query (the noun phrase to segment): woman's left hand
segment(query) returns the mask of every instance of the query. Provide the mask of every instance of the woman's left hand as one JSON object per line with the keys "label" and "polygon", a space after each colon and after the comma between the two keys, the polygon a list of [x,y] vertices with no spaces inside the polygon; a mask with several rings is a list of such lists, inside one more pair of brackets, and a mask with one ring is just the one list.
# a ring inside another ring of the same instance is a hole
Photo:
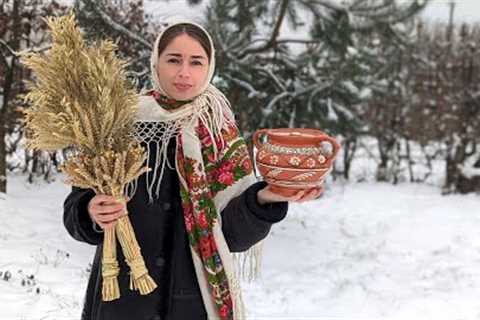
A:
{"label": "woman's left hand", "polygon": [[301,190],[292,196],[288,197],[280,195],[271,191],[271,186],[267,185],[265,188],[258,191],[257,196],[258,202],[261,204],[276,202],[285,202],[283,201],[292,202],[299,202],[299,203],[308,201],[313,200],[317,198],[321,195],[323,191],[323,187],[313,188],[309,189]]}

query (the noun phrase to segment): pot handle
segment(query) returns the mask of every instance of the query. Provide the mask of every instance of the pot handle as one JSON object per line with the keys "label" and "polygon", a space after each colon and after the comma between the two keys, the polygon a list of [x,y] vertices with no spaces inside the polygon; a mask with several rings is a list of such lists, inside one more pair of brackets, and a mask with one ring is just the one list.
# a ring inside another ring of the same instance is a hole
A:
{"label": "pot handle", "polygon": [[260,129],[255,132],[253,136],[253,142],[255,146],[259,151],[261,147],[261,145],[259,139],[263,133],[264,134],[269,130],[267,129]]}
{"label": "pot handle", "polygon": [[334,160],[340,148],[340,146],[337,141],[333,138],[329,136],[322,136],[320,140],[320,143],[325,141],[330,142],[333,148],[332,155],[331,153],[330,157],[327,157],[328,161]]}

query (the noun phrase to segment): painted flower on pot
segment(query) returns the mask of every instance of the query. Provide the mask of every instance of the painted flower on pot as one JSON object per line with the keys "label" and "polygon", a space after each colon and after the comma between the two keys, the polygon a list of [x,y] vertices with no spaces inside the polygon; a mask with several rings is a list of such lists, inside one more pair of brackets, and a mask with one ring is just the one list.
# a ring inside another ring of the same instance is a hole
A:
{"label": "painted flower on pot", "polygon": [[319,155],[318,158],[319,163],[321,164],[325,163],[326,159],[325,156],[321,155]]}
{"label": "painted flower on pot", "polygon": [[259,160],[263,160],[267,155],[267,152],[263,151],[265,150],[260,150],[257,155],[257,157]]}
{"label": "painted flower on pot", "polygon": [[279,158],[277,155],[272,155],[270,158],[270,164],[274,165],[278,164]]}
{"label": "painted flower on pot", "polygon": [[314,168],[316,164],[315,160],[311,158],[308,158],[306,162],[306,166],[310,168]]}
{"label": "painted flower on pot", "polygon": [[301,161],[299,157],[295,156],[293,156],[289,159],[289,163],[293,166],[298,166],[300,165],[300,161]]}

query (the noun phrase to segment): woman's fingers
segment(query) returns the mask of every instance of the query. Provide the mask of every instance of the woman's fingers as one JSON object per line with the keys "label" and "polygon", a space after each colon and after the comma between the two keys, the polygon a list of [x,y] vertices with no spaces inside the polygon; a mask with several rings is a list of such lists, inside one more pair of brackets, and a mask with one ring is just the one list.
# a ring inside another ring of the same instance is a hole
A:
{"label": "woman's fingers", "polygon": [[113,228],[116,224],[117,221],[115,219],[114,221],[108,222],[107,223],[97,222],[97,223],[101,228],[105,230],[111,228]]}
{"label": "woman's fingers", "polygon": [[122,209],[107,213],[99,214],[96,215],[97,220],[104,222],[113,221],[121,217],[124,213],[123,209]]}
{"label": "woman's fingers", "polygon": [[123,204],[117,203],[119,204],[105,205],[98,205],[92,209],[98,214],[107,214],[121,210],[124,210],[125,208],[124,204]]}
{"label": "woman's fingers", "polygon": [[95,220],[96,220],[97,223],[109,223],[117,220],[119,218],[115,215],[105,215],[103,216],[97,216]]}
{"label": "woman's fingers", "polygon": [[299,202],[304,202],[313,200],[317,198],[321,195],[323,191],[323,187],[319,187],[317,188],[313,188],[305,191],[303,195],[296,201]]}
{"label": "woman's fingers", "polygon": [[288,202],[289,201],[297,202],[303,197],[304,197],[306,190],[301,190],[299,191],[294,195],[290,197],[286,198]]}
{"label": "woman's fingers", "polygon": [[[117,198],[109,195],[99,194],[98,194],[91,200],[95,203],[113,204],[120,203],[122,203],[117,200]],[[124,196],[125,202],[127,202],[131,200],[131,198],[127,196]]]}
{"label": "woman's fingers", "polygon": [[318,189],[320,189],[319,192],[319,196],[323,194],[324,190],[325,190],[323,186],[322,186]]}
{"label": "woman's fingers", "polygon": [[116,204],[117,202],[115,198],[115,197],[107,195],[99,194],[92,199],[94,204]]}
{"label": "woman's fingers", "polygon": [[311,197],[312,195],[312,200],[315,199],[317,199],[322,194],[324,190],[323,187],[317,187],[319,188],[315,188],[312,192]]}
{"label": "woman's fingers", "polygon": [[127,196],[125,202],[118,202],[115,197],[112,196],[99,194],[92,198],[88,205],[88,210],[89,214],[94,221],[103,229],[107,229],[113,227],[116,223],[119,218],[127,214],[126,202],[130,200]]}
{"label": "woman's fingers", "polygon": [[308,191],[307,190],[303,190],[297,194],[297,201],[303,199],[308,193]]}

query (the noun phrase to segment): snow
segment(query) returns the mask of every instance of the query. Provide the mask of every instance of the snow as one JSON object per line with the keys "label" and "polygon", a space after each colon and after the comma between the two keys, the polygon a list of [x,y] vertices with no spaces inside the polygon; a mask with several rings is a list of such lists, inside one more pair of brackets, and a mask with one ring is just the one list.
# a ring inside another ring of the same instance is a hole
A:
{"label": "snow", "polygon": [[471,179],[475,177],[476,176],[480,176],[480,169],[479,167],[475,167],[475,164],[478,158],[474,156],[470,156],[464,163],[463,165],[460,165],[460,169],[463,175],[467,178]]}
{"label": "snow", "polygon": [[348,80],[347,81],[343,81],[342,84],[350,93],[358,95],[360,91],[359,90],[359,89],[352,81]]}
{"label": "snow", "polygon": [[371,88],[365,87],[364,89],[363,87],[359,94],[359,97],[362,99],[366,99],[364,100],[371,98],[373,93]]}
{"label": "snow", "polygon": [[[479,195],[461,195],[441,196],[439,187],[432,185],[402,184],[397,186],[373,183],[329,183],[324,196],[318,200],[302,204],[291,205],[287,219],[273,226],[265,244],[262,280],[256,283],[243,285],[249,319],[403,319],[479,319],[480,309],[477,299],[480,293],[480,216],[476,215],[480,204]],[[25,183],[26,176],[9,175],[9,194],[0,194],[0,286],[1,320],[79,319],[94,247],[73,240],[64,229],[62,222],[62,203],[69,190],[58,175],[55,183],[29,185]],[[4,275],[7,270],[12,277],[5,282]]]}
{"label": "snow", "polygon": [[332,104],[332,100],[329,98],[328,97],[327,110],[328,110],[326,118],[327,119],[330,121],[337,122],[338,120],[338,116],[334,109],[333,110]]}
{"label": "snow", "polygon": [[145,12],[152,15],[156,19],[163,21],[163,20],[174,21],[175,19],[182,20],[187,19],[192,20],[198,23],[203,23],[205,19],[205,10],[210,1],[202,1],[201,4],[192,6],[188,5],[186,1],[173,1],[145,0],[144,3],[145,8]]}
{"label": "snow", "polygon": [[356,56],[358,55],[358,51],[355,47],[349,46],[347,48],[347,52],[348,52],[350,56]]}
{"label": "snow", "polygon": [[[480,307],[477,300],[480,290],[480,217],[476,216],[480,203],[479,195],[458,195],[442,196],[436,180],[433,185],[403,184],[395,186],[370,182],[362,183],[330,183],[322,199],[303,204],[291,204],[287,219],[274,226],[266,242],[262,280],[257,283],[244,285],[244,297],[250,319],[392,319],[433,319],[438,320],[467,319],[480,319]],[[8,181],[9,194],[0,194],[0,291],[1,320],[79,319],[94,247],[74,240],[67,234],[62,222],[62,203],[69,191],[58,176],[55,183],[28,185],[24,175],[10,175]],[[166,2],[149,0],[145,2],[147,12],[159,19],[186,17],[202,23],[206,1],[200,6],[189,7],[184,1]],[[361,166],[352,176],[359,180],[374,176],[375,162],[364,163],[355,159],[354,166]],[[343,83],[348,90],[366,98],[371,95],[371,88],[358,89],[351,80]],[[282,38],[294,38],[305,33],[305,27],[292,31],[285,22],[281,31]],[[264,117],[275,111],[275,103],[288,94],[283,91],[263,111]],[[349,110],[329,104],[329,118],[335,120],[335,111],[351,114]],[[253,97],[264,95],[248,83],[243,83]],[[447,9],[446,1],[428,7],[427,12],[433,12],[438,8]],[[471,174],[479,171],[470,162],[463,172]],[[359,54],[356,48],[348,47],[349,54],[353,56]],[[434,18],[425,13],[424,18]],[[296,50],[305,46],[297,45]]]}

